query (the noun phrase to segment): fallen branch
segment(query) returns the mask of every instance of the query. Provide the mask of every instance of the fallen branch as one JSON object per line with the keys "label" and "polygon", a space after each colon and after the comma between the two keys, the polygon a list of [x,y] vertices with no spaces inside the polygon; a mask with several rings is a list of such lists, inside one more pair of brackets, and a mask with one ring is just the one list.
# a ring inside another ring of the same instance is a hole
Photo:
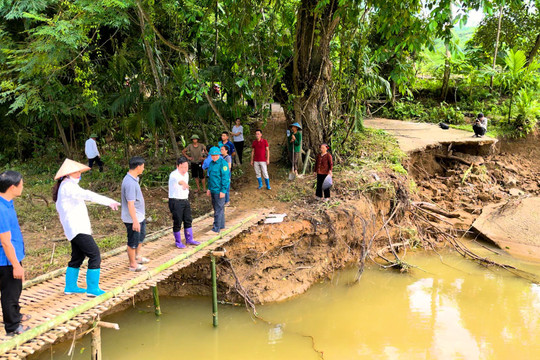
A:
{"label": "fallen branch", "polygon": [[414,206],[420,207],[424,209],[424,210],[428,210],[435,213],[443,216],[449,218],[459,218],[460,216],[459,214],[455,213],[451,213],[439,208],[434,204],[433,204],[426,202],[412,202],[411,204]]}
{"label": "fallen branch", "polygon": [[231,270],[233,276],[235,280],[235,289],[239,295],[243,298],[247,309],[251,308],[252,311],[255,316],[258,317],[258,313],[257,313],[254,301],[252,300],[246,290],[241,283],[238,277],[230,260],[226,258],[220,258],[228,264]]}

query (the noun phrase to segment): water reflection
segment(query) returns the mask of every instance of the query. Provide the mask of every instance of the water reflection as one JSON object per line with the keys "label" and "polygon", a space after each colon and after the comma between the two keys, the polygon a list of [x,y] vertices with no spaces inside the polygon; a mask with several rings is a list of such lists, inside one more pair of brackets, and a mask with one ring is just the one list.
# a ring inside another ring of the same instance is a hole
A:
{"label": "water reflection", "polygon": [[[138,309],[146,307],[147,311],[131,310],[111,316],[106,320],[119,323],[122,329],[119,333],[105,329],[103,342],[105,359],[169,359],[177,356],[199,359],[319,359],[321,350],[327,359],[540,359],[540,287],[497,270],[484,268],[455,255],[444,254],[444,265],[437,257],[415,254],[406,259],[426,271],[415,270],[409,274],[401,274],[376,268],[366,270],[359,284],[350,286],[356,270],[338,272],[332,281],[316,285],[305,294],[286,302],[257,307],[265,321],[253,320],[244,309],[220,306],[220,325],[218,329],[212,329],[210,300],[205,298],[162,299],[163,317],[158,321],[153,315],[150,302],[138,305]],[[82,348],[89,349],[88,339],[78,343],[74,359],[87,359],[88,351],[78,354]],[[67,345],[55,348],[54,359],[66,359]],[[527,270],[538,272],[538,267],[532,266]],[[51,359],[49,353],[42,359]]]}

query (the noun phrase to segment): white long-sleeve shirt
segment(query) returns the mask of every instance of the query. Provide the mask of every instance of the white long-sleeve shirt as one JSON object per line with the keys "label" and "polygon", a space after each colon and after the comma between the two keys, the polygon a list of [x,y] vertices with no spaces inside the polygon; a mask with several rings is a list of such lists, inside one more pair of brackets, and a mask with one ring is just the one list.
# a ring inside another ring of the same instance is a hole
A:
{"label": "white long-sleeve shirt", "polygon": [[68,177],[60,184],[56,206],[57,210],[67,239],[71,241],[77,234],[86,234],[91,235],[92,231],[85,201],[89,201],[108,206],[117,201],[109,198],[81,188],[78,184],[78,180]]}
{"label": "white long-sleeve shirt", "polygon": [[92,159],[100,155],[98,150],[96,141],[92,138],[89,138],[85,143],[85,153],[88,159]]}

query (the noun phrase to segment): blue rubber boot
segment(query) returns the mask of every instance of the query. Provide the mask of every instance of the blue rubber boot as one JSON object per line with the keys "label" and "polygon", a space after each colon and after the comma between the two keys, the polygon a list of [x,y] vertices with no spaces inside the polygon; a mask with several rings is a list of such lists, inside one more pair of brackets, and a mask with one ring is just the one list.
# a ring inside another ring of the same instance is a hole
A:
{"label": "blue rubber boot", "polygon": [[88,269],[87,272],[86,276],[87,286],[87,290],[86,292],[88,296],[94,297],[99,296],[105,293],[105,291],[101,290],[99,287],[100,273],[100,269]]}
{"label": "blue rubber boot", "polygon": [[267,188],[269,190],[271,190],[269,179],[270,178],[265,178],[266,189]]}
{"label": "blue rubber boot", "polygon": [[262,189],[263,184],[262,182],[262,178],[257,178],[259,184],[258,189]]}
{"label": "blue rubber boot", "polygon": [[65,286],[64,293],[68,295],[70,294],[81,293],[85,293],[86,289],[78,287],[77,283],[80,269],[78,268],[67,267],[66,271],[65,282]]}

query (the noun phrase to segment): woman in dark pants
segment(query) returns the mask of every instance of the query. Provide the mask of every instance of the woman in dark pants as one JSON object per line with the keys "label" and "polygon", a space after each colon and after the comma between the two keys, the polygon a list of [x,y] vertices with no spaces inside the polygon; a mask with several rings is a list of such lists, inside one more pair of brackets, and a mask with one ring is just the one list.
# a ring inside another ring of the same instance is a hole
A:
{"label": "woman in dark pants", "polygon": [[244,144],[243,127],[239,118],[237,118],[236,121],[235,126],[233,126],[232,130],[233,140],[234,146],[240,162],[240,164],[242,164],[243,152]]}
{"label": "woman in dark pants", "polygon": [[325,198],[330,198],[330,188],[328,188],[323,191],[322,187],[325,180],[327,176],[332,176],[333,162],[332,156],[328,151],[329,148],[327,144],[322,144],[320,149],[321,153],[317,155],[315,167],[315,172],[317,177],[316,196],[320,198],[324,197]]}
{"label": "woman in dark pants", "polygon": [[[87,166],[66,158],[54,179],[58,181],[53,189],[53,197],[66,237],[70,241],[72,250],[71,257],[66,273],[65,294],[85,293],[89,296],[98,296],[104,293],[99,287],[101,257],[99,249],[92,236],[91,226],[85,201],[89,201],[107,206],[116,211],[121,204],[116,201],[88,190],[82,189],[78,184],[82,173],[91,169]],[[89,258],[86,276],[87,289],[81,288],[77,285],[79,270],[85,257]]]}

